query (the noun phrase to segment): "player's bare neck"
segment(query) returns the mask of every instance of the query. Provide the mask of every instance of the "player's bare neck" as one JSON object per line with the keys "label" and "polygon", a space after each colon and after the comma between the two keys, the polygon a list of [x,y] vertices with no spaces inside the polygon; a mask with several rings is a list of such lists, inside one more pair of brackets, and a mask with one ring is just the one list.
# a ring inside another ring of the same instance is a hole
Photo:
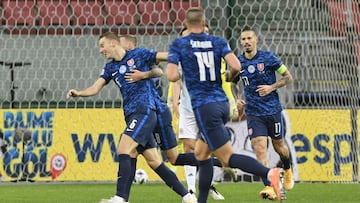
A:
{"label": "player's bare neck", "polygon": [[257,55],[257,50],[254,50],[250,52],[245,52],[244,56],[246,57],[244,58],[251,59],[254,57],[255,57],[256,53]]}
{"label": "player's bare neck", "polygon": [[124,57],[126,54],[126,53],[125,49],[119,48],[116,50],[116,56],[114,57],[115,61],[121,61]]}
{"label": "player's bare neck", "polygon": [[200,27],[199,28],[197,27],[192,27],[190,28],[189,26],[188,30],[191,34],[192,33],[198,34],[204,32],[204,29]]}

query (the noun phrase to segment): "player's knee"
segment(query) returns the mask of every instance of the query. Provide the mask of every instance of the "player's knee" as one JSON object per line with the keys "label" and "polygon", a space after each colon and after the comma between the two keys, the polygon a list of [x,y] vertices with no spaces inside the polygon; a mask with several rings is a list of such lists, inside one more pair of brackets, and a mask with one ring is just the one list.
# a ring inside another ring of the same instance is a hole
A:
{"label": "player's knee", "polygon": [[267,141],[266,137],[259,137],[261,136],[254,138],[251,140],[251,143],[256,153],[266,153],[267,151]]}
{"label": "player's knee", "polygon": [[229,167],[229,160],[220,160],[221,163],[223,167]]}
{"label": "player's knee", "polygon": [[178,149],[177,145],[176,147],[174,147],[170,149],[164,151],[165,154],[168,161],[173,165],[174,165],[179,155]]}
{"label": "player's knee", "polygon": [[149,167],[155,170],[157,168],[161,165],[161,162],[157,160],[147,160],[147,165],[148,163]]}
{"label": "player's knee", "polygon": [[194,152],[195,146],[195,141],[191,139],[183,139],[183,146],[184,152],[189,153]]}
{"label": "player's knee", "polygon": [[185,153],[190,153],[194,152],[194,147],[184,145],[184,149],[183,147]]}
{"label": "player's knee", "polygon": [[282,146],[274,147],[275,151],[282,157],[289,157],[289,152],[288,148],[284,145]]}
{"label": "player's knee", "polygon": [[173,165],[175,165],[177,158],[178,157],[169,156],[167,157],[168,161],[169,162]]}
{"label": "player's knee", "polygon": [[199,160],[204,160],[209,159],[211,158],[210,153],[205,153],[198,150],[199,151],[195,151],[194,154],[196,159]]}

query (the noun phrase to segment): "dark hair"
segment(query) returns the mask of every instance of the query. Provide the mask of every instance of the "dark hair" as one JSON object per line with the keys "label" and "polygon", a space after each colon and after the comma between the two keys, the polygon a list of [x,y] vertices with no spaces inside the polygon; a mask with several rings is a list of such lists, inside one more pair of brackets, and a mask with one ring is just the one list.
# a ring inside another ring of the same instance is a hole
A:
{"label": "dark hair", "polygon": [[181,37],[183,34],[183,32],[187,30],[187,27],[184,26],[180,31],[179,34]]}
{"label": "dark hair", "polygon": [[246,25],[242,30],[241,32],[250,31],[256,32],[255,31],[255,30],[251,28],[251,27]]}

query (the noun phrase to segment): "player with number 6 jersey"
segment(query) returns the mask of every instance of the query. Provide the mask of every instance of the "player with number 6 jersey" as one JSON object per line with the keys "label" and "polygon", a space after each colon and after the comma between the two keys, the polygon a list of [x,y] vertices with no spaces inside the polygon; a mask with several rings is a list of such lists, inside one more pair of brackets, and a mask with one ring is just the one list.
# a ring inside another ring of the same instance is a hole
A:
{"label": "player with number 6 jersey", "polygon": [[[131,172],[136,170],[131,170],[132,167],[130,153],[141,147],[145,149],[144,154],[150,153],[157,154],[156,145],[152,133],[155,127],[157,119],[155,111],[155,99],[151,92],[153,85],[150,80],[144,80],[134,83],[128,83],[126,75],[135,69],[142,71],[149,71],[151,65],[155,63],[157,59],[163,60],[167,58],[153,50],[143,49],[139,49],[127,51],[121,47],[119,37],[114,33],[110,32],[106,32],[99,37],[99,52],[105,56],[105,58],[109,60],[99,77],[91,86],[82,90],[70,89],[67,94],[67,98],[74,97],[85,97],[95,95],[101,91],[110,81],[114,81],[119,88],[123,97],[123,105],[126,124],[126,128],[121,137],[116,151],[118,155],[119,164],[117,176],[117,181],[116,194],[109,199],[102,199],[100,203],[125,203],[129,198],[131,183]],[[170,176],[177,180],[177,177],[158,159],[153,161],[158,161],[158,174],[165,174]],[[184,193],[186,194],[185,188],[183,188]]]}

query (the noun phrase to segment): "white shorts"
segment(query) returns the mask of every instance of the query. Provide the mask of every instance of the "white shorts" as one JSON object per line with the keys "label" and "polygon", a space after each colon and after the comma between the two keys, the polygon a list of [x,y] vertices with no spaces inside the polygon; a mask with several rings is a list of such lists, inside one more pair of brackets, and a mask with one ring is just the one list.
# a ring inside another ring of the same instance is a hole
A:
{"label": "white shorts", "polygon": [[188,113],[185,114],[181,113],[180,112],[179,123],[179,133],[178,138],[180,139],[189,138],[194,139],[198,139],[199,137],[199,130],[194,114]]}

